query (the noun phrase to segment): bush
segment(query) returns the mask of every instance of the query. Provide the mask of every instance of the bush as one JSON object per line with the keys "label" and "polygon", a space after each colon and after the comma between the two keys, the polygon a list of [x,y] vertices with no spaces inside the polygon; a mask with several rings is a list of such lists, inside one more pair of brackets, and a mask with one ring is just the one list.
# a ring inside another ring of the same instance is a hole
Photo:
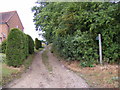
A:
{"label": "bush", "polygon": [[27,57],[28,53],[28,48],[27,50],[28,46],[27,47],[28,44],[27,37],[23,32],[16,28],[13,29],[12,28],[8,36],[6,50],[6,58],[7,60],[6,61],[9,66],[13,66],[18,67],[22,64],[24,59]]}
{"label": "bush", "polygon": [[39,42],[40,48],[42,48],[42,41],[40,39]]}
{"label": "bush", "polygon": [[28,44],[29,51],[29,55],[30,54],[34,53],[34,42],[32,38],[30,37],[32,36],[27,35],[28,37],[28,42],[29,46]]}
{"label": "bush", "polygon": [[39,47],[38,44],[38,40],[39,39],[35,38],[35,47],[38,51]]}
{"label": "bush", "polygon": [[[53,44],[52,49],[54,46],[54,51],[55,49],[57,53],[58,52],[60,56],[61,56],[68,60],[77,60],[81,61],[84,65],[85,62],[86,65],[84,66],[89,66],[91,67],[94,63],[98,61],[98,56],[97,51],[98,53],[98,47],[96,47],[96,44],[93,44],[94,40],[92,38],[88,33],[89,32],[85,32],[77,31],[75,36],[72,36],[68,35],[68,36],[64,38],[62,37],[58,37],[54,43]],[[53,50],[52,51],[53,53]]]}
{"label": "bush", "polygon": [[38,51],[39,48],[42,48],[42,42],[40,40],[39,41],[37,37],[35,40],[35,47]]}
{"label": "bush", "polygon": [[26,59],[29,54],[29,46],[28,37],[25,33],[24,35],[24,44],[25,48],[24,46],[24,53]]}
{"label": "bush", "polygon": [[2,47],[1,49],[2,45],[1,43],[0,46],[0,53],[2,53]]}
{"label": "bush", "polygon": [[[120,4],[120,2],[116,3],[110,3],[112,2],[106,3],[90,3],[88,2],[84,3],[78,2],[80,3],[51,3],[44,5],[39,5],[35,7],[32,9],[34,13],[34,19],[36,27],[36,30],[39,30],[42,26],[42,31],[46,32],[43,35],[48,43],[53,43],[53,47],[52,52],[56,49],[60,56],[62,56],[67,59],[70,60],[81,60],[82,62],[81,66],[93,66],[91,64],[98,60],[99,52],[98,54],[99,46],[98,41],[94,40],[100,33],[102,37],[102,46],[103,62],[111,63],[118,62],[120,58],[120,54],[118,53],[120,50],[120,43],[119,45],[120,39],[119,41],[120,33],[120,20],[119,15],[120,17],[120,11],[118,8]],[[40,19],[37,17],[46,17]],[[40,4],[42,3],[37,3]],[[41,8],[43,9],[38,9]],[[37,12],[39,11],[40,13]]]}
{"label": "bush", "polygon": [[6,46],[7,40],[4,40],[1,45],[2,54],[3,53],[7,52],[6,51]]}

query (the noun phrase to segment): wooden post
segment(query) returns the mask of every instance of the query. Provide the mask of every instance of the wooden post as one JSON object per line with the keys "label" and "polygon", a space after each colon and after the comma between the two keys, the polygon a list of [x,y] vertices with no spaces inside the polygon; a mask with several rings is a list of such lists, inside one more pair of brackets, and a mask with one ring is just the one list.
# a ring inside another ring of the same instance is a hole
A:
{"label": "wooden post", "polygon": [[102,45],[101,38],[101,34],[98,34],[99,42],[99,50],[100,62],[101,66],[103,64],[102,59]]}

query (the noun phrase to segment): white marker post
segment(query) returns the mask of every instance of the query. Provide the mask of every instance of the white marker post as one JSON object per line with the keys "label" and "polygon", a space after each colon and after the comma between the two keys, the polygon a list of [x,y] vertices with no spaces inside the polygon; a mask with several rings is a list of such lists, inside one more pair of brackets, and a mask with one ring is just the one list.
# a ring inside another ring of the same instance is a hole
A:
{"label": "white marker post", "polygon": [[102,45],[101,38],[101,34],[98,34],[99,42],[99,50],[100,62],[101,66],[103,64],[102,59]]}

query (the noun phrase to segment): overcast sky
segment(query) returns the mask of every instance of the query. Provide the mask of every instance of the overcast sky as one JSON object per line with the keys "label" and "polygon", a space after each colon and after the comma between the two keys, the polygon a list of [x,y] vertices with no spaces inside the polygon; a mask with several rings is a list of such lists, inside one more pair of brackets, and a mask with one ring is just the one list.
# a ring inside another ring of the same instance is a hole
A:
{"label": "overcast sky", "polygon": [[32,7],[36,5],[35,2],[38,0],[0,0],[0,12],[12,11],[16,10],[21,20],[24,27],[24,31],[27,35],[28,33],[34,40],[37,36],[37,38],[42,39],[42,38],[38,36],[37,32],[35,31],[35,27],[33,21],[33,14],[31,10]]}

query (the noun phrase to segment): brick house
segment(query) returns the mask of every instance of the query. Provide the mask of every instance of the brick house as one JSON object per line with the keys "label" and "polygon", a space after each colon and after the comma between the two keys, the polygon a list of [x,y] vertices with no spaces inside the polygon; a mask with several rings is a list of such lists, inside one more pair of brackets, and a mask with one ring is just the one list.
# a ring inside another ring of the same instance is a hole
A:
{"label": "brick house", "polygon": [[23,31],[24,29],[24,28],[20,19],[17,13],[17,11],[11,11],[7,12],[0,12],[0,43],[7,38],[7,37],[9,33],[11,28],[18,28]]}

